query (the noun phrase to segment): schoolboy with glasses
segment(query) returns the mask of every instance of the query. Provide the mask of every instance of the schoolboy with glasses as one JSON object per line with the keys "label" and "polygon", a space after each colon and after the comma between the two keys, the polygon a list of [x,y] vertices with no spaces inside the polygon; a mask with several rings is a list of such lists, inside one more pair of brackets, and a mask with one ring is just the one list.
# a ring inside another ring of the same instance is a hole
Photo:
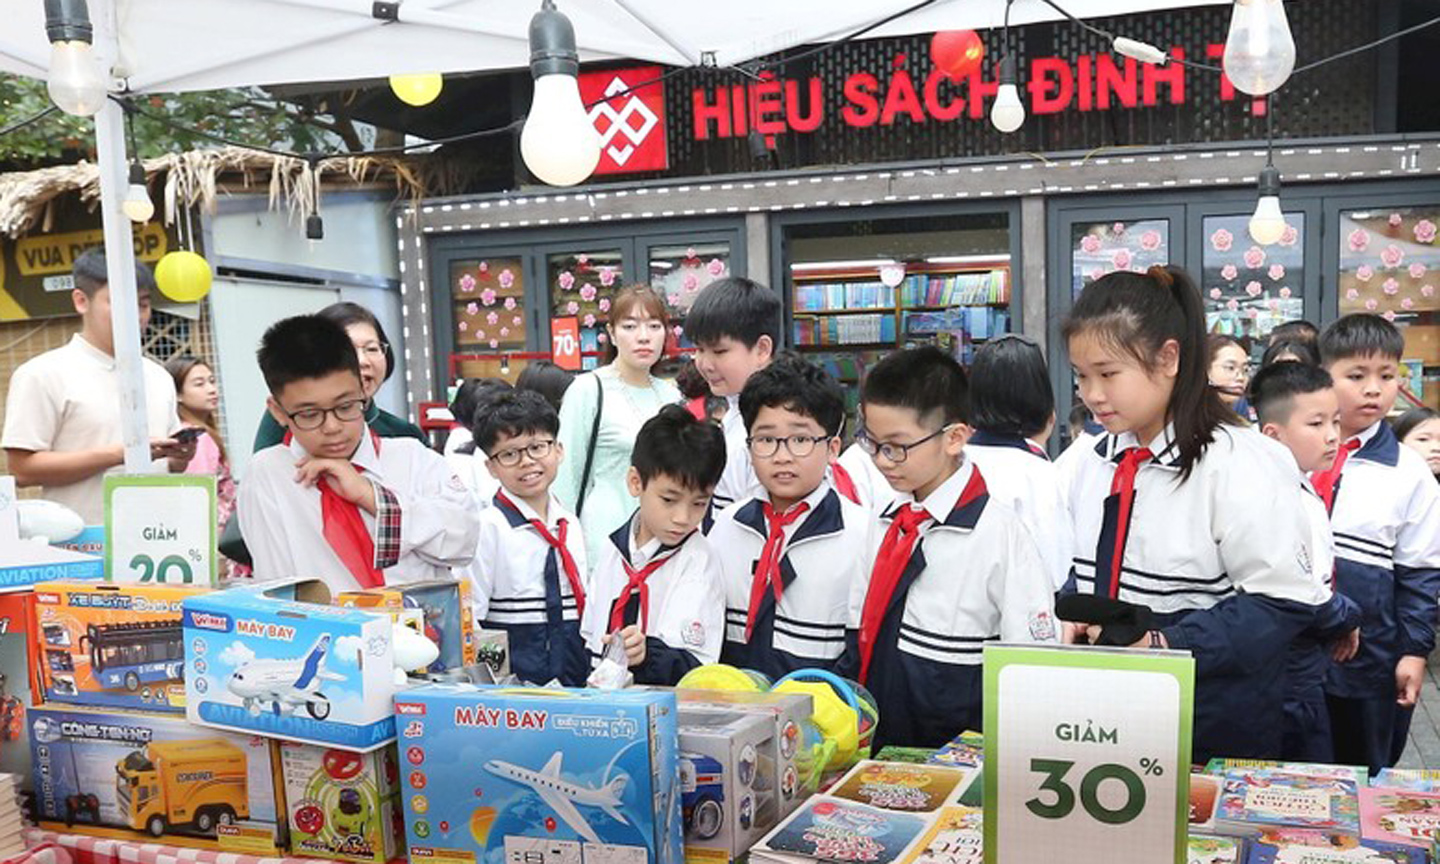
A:
{"label": "schoolboy with glasses", "polygon": [[552,495],[551,488],[564,451],[557,439],[560,424],[556,409],[540,394],[530,391],[509,391],[490,397],[473,424],[476,448],[487,456],[486,467],[500,485],[491,505],[480,514],[480,539],[470,571],[477,622],[484,629],[507,631],[513,672],[524,681],[544,685],[555,679],[565,686],[583,686],[590,666],[580,633],[580,618],[586,598],[583,580],[587,570],[586,547],[579,520]]}
{"label": "schoolboy with glasses", "polygon": [[315,314],[283,319],[264,333],[257,357],[270,393],[267,404],[271,417],[288,431],[287,440],[255,453],[239,491],[237,511],[259,580],[306,576],[324,579],[333,592],[449,577],[451,568],[467,565],[474,556],[478,528],[475,499],[440,456],[416,440],[397,438],[383,439],[366,428],[365,415],[370,403],[364,393],[356,350],[341,326]]}
{"label": "schoolboy with glasses", "polygon": [[846,648],[837,671],[864,684],[876,698],[881,719],[873,745],[938,746],[966,729],[983,729],[981,652],[986,641],[1054,642],[1057,637],[1051,581],[1036,542],[1011,509],[988,491],[985,477],[963,454],[970,435],[966,376],[956,360],[939,349],[929,346],[895,352],[870,369],[861,388],[862,428],[856,438],[898,495],[871,531],[873,567],[852,584]]}
{"label": "schoolboy with glasses", "polygon": [[790,353],[749,376],[738,399],[749,452],[761,489],[718,514],[708,537],[723,571],[726,599],[726,623],[721,662],[779,677],[800,668],[832,668],[844,649],[850,584],[869,573],[868,540],[871,519],[868,511],[838,493],[827,476],[826,467],[837,454],[845,409],[843,391],[828,373]]}

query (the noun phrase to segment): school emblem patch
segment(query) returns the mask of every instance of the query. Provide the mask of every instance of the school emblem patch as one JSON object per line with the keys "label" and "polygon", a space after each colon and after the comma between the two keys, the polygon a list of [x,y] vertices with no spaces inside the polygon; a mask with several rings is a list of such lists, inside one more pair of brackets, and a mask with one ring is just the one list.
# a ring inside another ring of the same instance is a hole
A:
{"label": "school emblem patch", "polygon": [[463,481],[458,475],[452,474],[447,485],[454,491],[462,492],[466,490],[466,487]]}
{"label": "school emblem patch", "polygon": [[1296,557],[1297,563],[1305,574],[1310,575],[1313,571],[1313,562],[1309,548],[1306,544],[1302,543],[1298,549]]}
{"label": "school emblem patch", "polygon": [[1041,611],[1029,617],[1028,626],[1030,634],[1035,641],[1054,641],[1056,637],[1055,620],[1051,613],[1047,611]]}
{"label": "school emblem patch", "polygon": [[682,631],[682,640],[688,645],[694,647],[700,647],[704,645],[705,641],[705,629],[702,623],[697,620],[689,623]]}

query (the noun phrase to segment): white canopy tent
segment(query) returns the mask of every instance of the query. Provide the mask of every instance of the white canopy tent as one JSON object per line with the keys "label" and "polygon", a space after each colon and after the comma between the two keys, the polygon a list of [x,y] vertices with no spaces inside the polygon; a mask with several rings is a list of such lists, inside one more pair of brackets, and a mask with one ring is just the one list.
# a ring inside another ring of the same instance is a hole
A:
{"label": "white canopy tent", "polygon": [[[245,86],[380,79],[395,73],[425,72],[451,73],[523,68],[529,63],[528,26],[540,0],[403,0],[397,4],[364,0],[88,0],[96,57],[113,75],[112,91],[134,94],[193,91]],[[915,0],[733,0],[718,3],[695,0],[556,0],[574,26],[581,61],[629,57],[674,66],[733,65],[799,45],[834,41],[917,5]],[[138,326],[129,221],[119,209],[127,185],[123,109],[111,101],[95,116],[102,194],[102,212],[115,322],[117,362],[125,387],[122,396],[127,471],[141,472],[150,465]],[[0,72],[45,79],[50,55],[42,0],[0,0]],[[1002,26],[1007,0],[937,0],[866,33],[866,38],[950,29],[993,29]],[[1232,2],[1228,0],[1057,0],[1068,12],[1082,18]],[[1013,0],[1011,25],[1061,19],[1061,14],[1042,0]]]}

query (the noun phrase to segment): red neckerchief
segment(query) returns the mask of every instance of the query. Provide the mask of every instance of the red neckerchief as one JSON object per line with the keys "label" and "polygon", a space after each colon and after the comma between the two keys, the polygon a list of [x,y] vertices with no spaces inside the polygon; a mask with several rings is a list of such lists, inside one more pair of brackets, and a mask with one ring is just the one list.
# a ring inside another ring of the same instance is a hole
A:
{"label": "red neckerchief", "polygon": [[[576,563],[566,543],[568,528],[567,520],[561,517],[557,522],[557,533],[552,535],[543,521],[537,519],[526,520],[549,546],[558,553],[563,571],[571,587],[579,612],[583,614],[585,596]],[[517,513],[522,511],[501,491],[497,493],[497,499]]]}
{"label": "red neckerchief", "polygon": [[[374,566],[375,552],[374,539],[365,524],[358,505],[345,499],[332,487],[327,478],[321,477],[317,483],[321,499],[322,532],[325,539],[347,569],[365,590],[384,585],[384,575]],[[378,458],[381,444],[379,436],[371,430],[370,435]]]}
{"label": "red neckerchief", "polygon": [[[1154,457],[1149,448],[1133,447],[1123,451],[1121,460],[1113,476],[1110,495],[1118,496],[1117,523],[1112,557],[1109,562],[1097,561],[1097,586],[1105,584],[1109,597],[1117,598],[1120,585],[1121,573],[1135,495],[1135,482],[1140,466]],[[1109,570],[1105,582],[1101,582],[1099,568],[1108,564]]]}
{"label": "red neckerchief", "polygon": [[628,580],[612,606],[609,632],[614,632],[624,627],[624,612],[631,595],[638,592],[640,609],[639,613],[641,630],[648,633],[648,577],[671,559],[680,546],[664,554],[659,554],[647,564],[637,570],[622,556],[621,563]]}
{"label": "red neckerchief", "polygon": [[1357,437],[1347,442],[1337,450],[1332,466],[1326,470],[1313,472],[1311,478],[1315,488],[1325,505],[1327,513],[1332,513],[1342,474],[1343,469],[1350,455],[1361,447],[1361,440]]}
{"label": "red neckerchief", "polygon": [[832,461],[830,465],[832,476],[832,484],[837,492],[857,505],[861,503],[856,485],[853,478],[845,467],[837,461]]}
{"label": "red neckerchief", "polygon": [[776,605],[780,602],[783,591],[783,582],[780,572],[780,561],[782,557],[785,538],[784,529],[809,511],[809,503],[803,502],[782,514],[776,514],[770,503],[766,502],[761,507],[768,526],[768,533],[753,575],[746,628],[746,641],[750,640],[767,585],[772,587]]}

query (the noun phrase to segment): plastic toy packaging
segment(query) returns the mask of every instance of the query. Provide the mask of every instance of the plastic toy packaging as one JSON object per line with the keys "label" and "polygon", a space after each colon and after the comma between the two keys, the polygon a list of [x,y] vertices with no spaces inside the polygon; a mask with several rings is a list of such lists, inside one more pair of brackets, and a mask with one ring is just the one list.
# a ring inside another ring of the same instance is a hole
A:
{"label": "plastic toy packaging", "polygon": [[630,686],[633,682],[633,676],[629,670],[623,640],[617,631],[611,634],[600,661],[587,679],[587,685],[592,688],[603,690],[617,690]]}

